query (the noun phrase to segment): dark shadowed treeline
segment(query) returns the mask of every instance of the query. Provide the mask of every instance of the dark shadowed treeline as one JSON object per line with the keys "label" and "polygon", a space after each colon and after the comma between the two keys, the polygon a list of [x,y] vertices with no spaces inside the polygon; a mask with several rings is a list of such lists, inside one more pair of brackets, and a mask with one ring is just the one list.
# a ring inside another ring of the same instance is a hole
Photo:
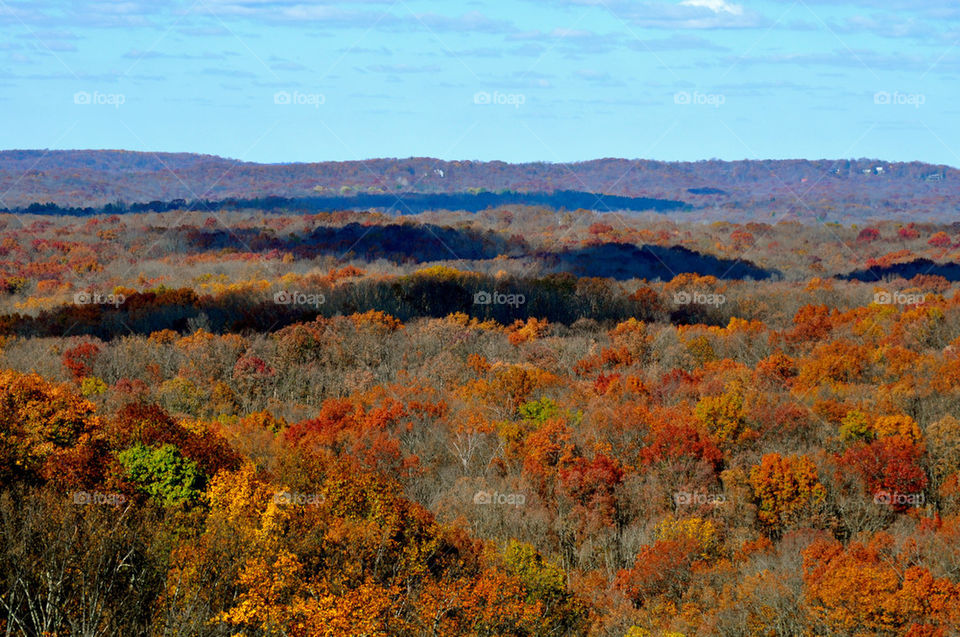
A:
{"label": "dark shadowed treeline", "polygon": [[530,205],[547,206],[558,210],[629,211],[652,211],[663,212],[683,210],[689,206],[682,201],[637,197],[627,197],[597,193],[569,191],[519,193],[521,192],[495,192],[432,194],[415,193],[379,194],[360,193],[350,196],[337,196],[292,198],[273,196],[250,199],[152,201],[147,203],[111,203],[98,207],[63,207],[55,203],[35,203],[10,210],[0,208],[0,212],[81,216],[185,210],[197,210],[215,212],[246,210],[257,210],[280,213],[311,213],[350,210],[381,210],[396,214],[415,214],[430,210],[459,210],[474,212],[505,205]]}
{"label": "dark shadowed treeline", "polygon": [[[335,285],[302,286],[298,289],[280,289],[256,295],[233,294],[201,295],[189,288],[146,291],[118,290],[115,303],[75,303],[40,312],[35,317],[18,314],[0,316],[0,333],[21,336],[62,336],[87,334],[106,339],[127,333],[146,334],[167,328],[181,333],[199,326],[214,332],[273,331],[298,321],[377,310],[405,320],[421,317],[442,317],[457,313],[505,324],[534,317],[568,325],[584,317],[603,322],[636,317],[648,319],[670,316],[668,297],[645,287],[632,293],[612,279],[579,278],[569,274],[554,274],[539,278],[502,278],[435,267],[408,276],[360,279]],[[672,317],[683,322],[723,322],[727,317],[713,307],[693,304],[672,309]],[[718,284],[716,279],[705,277],[704,291]]]}

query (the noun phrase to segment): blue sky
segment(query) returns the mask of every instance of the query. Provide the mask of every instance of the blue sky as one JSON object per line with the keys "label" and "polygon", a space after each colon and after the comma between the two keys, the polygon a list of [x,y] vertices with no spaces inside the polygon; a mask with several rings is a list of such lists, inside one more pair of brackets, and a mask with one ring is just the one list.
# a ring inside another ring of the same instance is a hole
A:
{"label": "blue sky", "polygon": [[0,0],[0,148],[109,148],[210,153],[252,161],[276,162],[422,156],[450,159],[575,161],[604,157],[654,158],[662,160],[874,157],[894,161],[919,160],[960,166],[960,4],[955,0],[541,0],[430,2],[416,0],[292,1],[282,0],[108,1]]}

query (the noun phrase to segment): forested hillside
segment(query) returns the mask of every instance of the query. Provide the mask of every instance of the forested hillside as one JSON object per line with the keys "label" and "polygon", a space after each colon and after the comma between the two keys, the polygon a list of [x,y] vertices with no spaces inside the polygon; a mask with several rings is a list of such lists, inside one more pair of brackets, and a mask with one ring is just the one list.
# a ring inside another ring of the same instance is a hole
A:
{"label": "forested hillside", "polygon": [[675,223],[661,218],[509,206],[475,213],[432,212],[398,218],[376,213],[172,212],[78,217],[0,215],[0,629],[11,635],[206,636],[515,636],[678,637],[721,635],[928,637],[955,635],[960,617],[960,309],[956,227],[930,224]]}
{"label": "forested hillside", "polygon": [[[392,159],[301,164],[255,164],[202,155],[100,151],[1,151],[0,156],[0,208],[24,209],[35,203],[51,203],[66,207],[101,207],[108,204],[264,198],[270,196],[293,198],[397,194],[468,194],[482,191],[524,193],[584,192],[625,197],[662,199],[686,203],[698,212],[691,218],[768,221],[779,216],[814,222],[821,220],[846,221],[885,218],[908,218],[912,221],[952,220],[960,209],[960,172],[947,166],[862,159],[824,160],[659,162],[646,160],[604,159],[570,164],[445,161],[428,158]],[[358,197],[356,207],[393,207],[406,212],[392,200],[370,202]],[[564,207],[585,207],[584,202]]]}

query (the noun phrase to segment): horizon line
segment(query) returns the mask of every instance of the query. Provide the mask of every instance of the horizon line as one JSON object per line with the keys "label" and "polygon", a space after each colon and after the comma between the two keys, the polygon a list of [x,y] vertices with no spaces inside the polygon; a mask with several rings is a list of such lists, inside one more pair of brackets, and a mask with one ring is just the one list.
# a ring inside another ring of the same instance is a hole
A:
{"label": "horizon line", "polygon": [[9,148],[0,150],[0,155],[8,153],[43,153],[47,155],[57,153],[123,153],[160,156],[181,155],[213,158],[236,163],[267,166],[306,165],[332,163],[359,163],[375,161],[397,161],[428,160],[442,162],[500,163],[517,166],[537,164],[558,165],[579,164],[606,161],[652,162],[666,164],[688,164],[718,162],[723,163],[756,162],[831,162],[864,161],[885,163],[889,165],[906,164],[922,164],[932,166],[944,166],[951,169],[960,170],[960,166],[917,159],[907,160],[889,160],[875,157],[817,158],[800,157],[778,158],[751,158],[729,159],[711,158],[668,160],[639,157],[628,157],[608,156],[564,161],[542,160],[529,160],[515,161],[500,159],[477,159],[459,158],[447,159],[426,155],[413,155],[405,157],[378,156],[359,159],[320,159],[308,161],[263,161],[247,160],[211,153],[191,151],[168,151],[134,150],[118,148]]}

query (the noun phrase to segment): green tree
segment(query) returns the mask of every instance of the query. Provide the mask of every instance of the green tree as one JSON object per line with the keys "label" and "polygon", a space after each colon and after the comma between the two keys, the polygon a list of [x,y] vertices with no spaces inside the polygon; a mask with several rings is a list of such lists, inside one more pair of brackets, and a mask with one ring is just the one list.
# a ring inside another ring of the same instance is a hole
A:
{"label": "green tree", "polygon": [[138,444],[118,454],[118,459],[125,469],[130,479],[137,484],[140,489],[165,507],[196,500],[203,487],[204,478],[196,463],[184,457],[175,445],[166,444],[154,449]]}

